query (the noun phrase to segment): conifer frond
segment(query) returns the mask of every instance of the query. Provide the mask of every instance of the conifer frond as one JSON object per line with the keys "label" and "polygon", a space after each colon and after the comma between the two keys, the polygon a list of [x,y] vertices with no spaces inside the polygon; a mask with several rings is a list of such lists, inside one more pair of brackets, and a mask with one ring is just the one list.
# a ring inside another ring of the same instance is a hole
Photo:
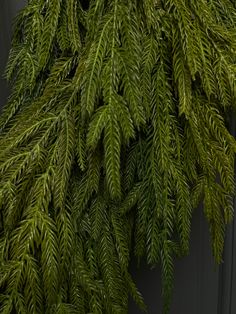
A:
{"label": "conifer frond", "polygon": [[107,181],[110,192],[112,198],[118,198],[121,196],[120,177],[120,151],[121,147],[120,130],[117,119],[116,114],[110,109],[108,122],[105,128],[104,141],[105,156],[106,176]]}
{"label": "conifer frond", "polygon": [[98,100],[98,89],[101,84],[100,79],[103,61],[105,56],[108,39],[110,30],[111,18],[107,19],[105,21],[99,26],[101,29],[100,35],[97,41],[94,41],[91,45],[86,61],[85,66],[85,74],[83,78],[82,85],[81,105],[83,114],[87,113],[90,114],[92,113],[96,104]]}
{"label": "conifer frond", "polygon": [[102,235],[100,240],[99,251],[99,263],[101,266],[102,277],[105,284],[105,288],[107,291],[110,299],[109,306],[112,310],[112,312],[117,313],[122,310],[123,306],[122,305],[125,301],[123,294],[124,294],[126,290],[125,286],[121,287],[120,285],[121,275],[121,271],[118,263],[116,254],[114,250],[113,240],[110,233],[107,224],[103,230]]}
{"label": "conifer frond", "polygon": [[46,11],[43,24],[43,28],[40,39],[41,43],[39,50],[39,68],[44,70],[46,66],[49,59],[50,54],[52,50],[52,46],[53,42],[57,29],[58,22],[60,13],[61,4],[62,0],[52,0],[54,1],[47,2],[44,9]]}
{"label": "conifer frond", "polygon": [[164,238],[163,248],[162,246],[161,252],[161,256],[162,274],[162,281],[163,291],[164,303],[163,310],[164,314],[169,312],[170,300],[171,295],[173,286],[173,252],[172,243]]}
{"label": "conifer frond", "polygon": [[122,270],[127,269],[129,264],[129,228],[128,223],[124,217],[120,215],[120,214],[115,207],[111,215],[111,218],[113,230],[115,240],[116,248],[118,255],[121,267]]}
{"label": "conifer frond", "polygon": [[55,224],[50,217],[42,213],[40,218],[41,218],[42,242],[41,241],[42,251],[41,258],[40,260],[42,269],[43,281],[43,286],[45,290],[45,294],[47,301],[48,307],[49,307],[56,302],[58,292],[59,276],[59,261],[58,242]]}
{"label": "conifer frond", "polygon": [[139,307],[139,308],[145,312],[147,312],[147,307],[141,294],[137,288],[131,277],[129,273],[126,273],[127,283],[129,287],[129,292],[130,294],[133,298],[136,303]]}
{"label": "conifer frond", "polygon": [[69,50],[71,46],[70,47],[70,42],[68,34],[68,25],[67,10],[67,6],[65,1],[62,1],[61,6],[60,15],[58,21],[58,26],[56,35],[58,44],[62,52]]}
{"label": "conifer frond", "polygon": [[66,12],[68,20],[68,33],[70,40],[72,48],[72,52],[74,53],[79,51],[81,47],[81,37],[78,26],[78,11],[77,4],[78,6],[78,1],[74,0],[70,0],[68,1],[67,2],[67,12]]}
{"label": "conifer frond", "polygon": [[190,73],[188,69],[185,64],[184,59],[185,57],[183,53],[182,48],[180,44],[180,34],[178,30],[179,29],[174,29],[173,32],[173,61],[174,75],[177,86],[178,93],[179,99],[179,112],[180,116],[183,112],[187,117],[191,109],[192,98],[191,91],[191,78]]}
{"label": "conifer frond", "polygon": [[56,162],[55,179],[55,200],[54,198],[56,208],[63,208],[65,201],[67,192],[68,184],[74,160],[75,130],[75,123],[73,115],[69,108],[68,112],[65,111],[63,118],[62,126],[62,130],[58,140],[57,146],[56,159],[55,164]]}
{"label": "conifer frond", "polygon": [[[75,232],[72,220],[72,214],[64,209],[59,213],[56,220],[56,224],[57,230],[59,237],[59,242],[60,266],[60,271],[64,274],[63,278],[66,282],[67,281],[67,277],[69,272],[70,272],[70,267],[72,267],[72,262],[74,254],[73,249],[74,251],[75,245],[74,243],[75,239]],[[66,209],[69,208],[67,204]]]}
{"label": "conifer frond", "polygon": [[128,313],[129,296],[146,312],[145,302],[129,273],[130,259],[133,252],[139,263],[143,258],[151,268],[160,265],[162,274],[163,313],[169,313],[173,283],[175,257],[188,253],[192,214],[201,202],[210,230],[213,256],[218,263],[222,261],[226,225],[232,220],[235,185],[234,169],[236,146],[235,138],[230,134],[228,114],[235,107],[236,91],[235,81],[236,7],[231,0],[208,1],[150,0],[129,1],[119,0],[39,0],[31,0],[17,16],[6,75],[12,86],[12,92],[0,118],[0,292],[0,312],[8,314],[19,313],[78,313],[123,314]]}
{"label": "conifer frond", "polygon": [[108,111],[108,107],[104,106],[101,106],[96,112],[89,126],[89,128],[87,136],[87,143],[88,147],[90,147],[94,149],[97,145],[99,140],[100,140],[102,132],[104,131],[106,125],[107,125],[109,117]]}
{"label": "conifer frond", "polygon": [[96,240],[98,239],[100,234],[102,230],[105,217],[104,212],[105,211],[107,210],[107,205],[102,197],[97,197],[97,198],[92,204],[90,209],[91,213],[90,215],[91,219],[91,225],[92,237]]}
{"label": "conifer frond", "polygon": [[25,283],[24,294],[27,306],[27,310],[33,313],[41,312],[42,310],[43,300],[43,294],[42,290],[40,274],[39,270],[39,266],[37,262],[32,256],[28,255],[26,255],[25,273],[28,275],[25,279]]}

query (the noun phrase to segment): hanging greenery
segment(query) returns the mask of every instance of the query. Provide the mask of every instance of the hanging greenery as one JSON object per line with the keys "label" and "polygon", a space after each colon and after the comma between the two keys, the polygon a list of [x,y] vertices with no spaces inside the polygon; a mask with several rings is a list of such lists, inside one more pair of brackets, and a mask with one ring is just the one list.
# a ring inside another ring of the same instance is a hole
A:
{"label": "hanging greenery", "polygon": [[216,262],[221,262],[226,224],[231,221],[233,212],[235,140],[228,131],[228,117],[236,103],[236,11],[235,0],[131,0],[30,0],[17,17],[6,76],[12,83],[12,92],[0,118],[0,207],[0,313],[5,314],[75,313],[114,314],[128,314],[128,301],[131,296],[142,309],[146,310],[144,301],[129,272],[130,257],[133,253],[138,263],[143,258],[150,266],[161,265],[164,303],[163,312],[168,314],[173,283],[174,258],[188,253],[192,213],[202,201],[211,236],[212,249]]}

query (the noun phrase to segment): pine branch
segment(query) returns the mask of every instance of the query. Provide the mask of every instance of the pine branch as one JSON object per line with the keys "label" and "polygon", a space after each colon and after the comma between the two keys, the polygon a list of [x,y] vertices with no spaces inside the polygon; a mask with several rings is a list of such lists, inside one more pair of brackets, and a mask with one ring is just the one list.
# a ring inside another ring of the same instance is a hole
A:
{"label": "pine branch", "polygon": [[6,75],[12,85],[12,92],[0,118],[0,291],[0,312],[9,314],[18,313],[86,313],[123,314],[128,313],[129,296],[145,311],[144,301],[128,271],[133,250],[138,262],[143,258],[151,268],[160,265],[162,274],[163,312],[167,314],[170,308],[174,273],[174,258],[188,253],[193,209],[203,202],[203,210],[209,226],[213,254],[217,262],[221,263],[226,226],[233,219],[233,201],[235,190],[234,166],[236,147],[235,140],[229,131],[229,113],[235,107],[236,91],[235,85],[236,7],[232,0],[207,1],[151,0],[130,1],[118,0],[63,0],[41,1],[31,0],[17,16]]}

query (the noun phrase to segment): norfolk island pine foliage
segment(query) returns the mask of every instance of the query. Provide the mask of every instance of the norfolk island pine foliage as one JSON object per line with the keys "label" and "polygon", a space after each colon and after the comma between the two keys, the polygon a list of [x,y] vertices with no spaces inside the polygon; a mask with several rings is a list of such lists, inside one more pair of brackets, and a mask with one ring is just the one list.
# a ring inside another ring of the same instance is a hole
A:
{"label": "norfolk island pine foliage", "polygon": [[0,118],[0,312],[4,314],[23,313],[37,314],[52,313],[128,314],[128,298],[133,298],[140,308],[148,312],[142,296],[129,272],[130,256],[134,255],[138,264],[142,259],[151,267],[158,265],[162,270],[163,313],[168,314],[170,306],[174,272],[174,259],[188,253],[192,214],[201,202],[209,226],[213,254],[217,263],[221,263],[226,223],[231,221],[233,216],[235,140],[228,130],[229,114],[234,114],[236,99],[236,8],[235,1],[227,0],[49,0],[30,0],[16,18],[6,75],[12,86],[11,94]]}

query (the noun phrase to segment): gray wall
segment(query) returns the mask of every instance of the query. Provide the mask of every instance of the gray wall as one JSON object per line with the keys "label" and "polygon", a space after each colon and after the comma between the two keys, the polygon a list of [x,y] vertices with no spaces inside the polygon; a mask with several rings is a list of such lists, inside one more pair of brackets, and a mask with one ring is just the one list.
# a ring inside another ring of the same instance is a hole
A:
{"label": "gray wall", "polygon": [[0,5],[0,104],[1,108],[2,106],[6,101],[9,92],[8,87],[4,79],[2,78],[6,62],[8,57],[8,53],[10,48],[11,34],[12,25],[14,17],[19,9],[23,6],[26,1],[24,0],[1,0]]}
{"label": "gray wall", "polygon": [[[224,262],[219,268],[215,265],[210,252],[209,237],[207,226],[203,216],[201,208],[194,212],[192,227],[190,255],[175,262],[175,285],[172,305],[171,308],[171,314],[236,314],[236,220],[228,230],[225,248],[224,258]],[[160,306],[161,302],[160,297],[161,292],[160,287],[160,277],[159,270],[149,270],[144,266],[138,269],[136,267],[134,262],[131,266],[131,270],[140,290],[143,294],[149,309],[149,314],[161,314]],[[7,60],[7,56],[10,48],[11,28],[13,18],[19,8],[23,6],[25,0],[1,0],[0,17],[0,71],[2,75]],[[0,104],[4,104],[9,92],[5,80],[0,79]],[[140,313],[133,303],[131,304],[129,314],[135,314]],[[232,131],[235,135],[235,123],[232,123]]]}
{"label": "gray wall", "polygon": [[[198,209],[195,213],[193,218],[191,238],[190,252],[189,256],[183,258],[175,261],[175,275],[174,292],[171,310],[171,314],[216,314],[222,312],[218,312],[218,291],[220,275],[219,274],[219,267],[216,266],[211,255],[208,230],[201,209]],[[160,306],[160,275],[158,270],[151,271],[147,269],[138,270],[133,266],[133,274],[137,281],[138,285],[144,296],[149,306],[149,314],[157,314],[161,313]],[[130,313],[135,314],[141,313],[132,305]]]}

